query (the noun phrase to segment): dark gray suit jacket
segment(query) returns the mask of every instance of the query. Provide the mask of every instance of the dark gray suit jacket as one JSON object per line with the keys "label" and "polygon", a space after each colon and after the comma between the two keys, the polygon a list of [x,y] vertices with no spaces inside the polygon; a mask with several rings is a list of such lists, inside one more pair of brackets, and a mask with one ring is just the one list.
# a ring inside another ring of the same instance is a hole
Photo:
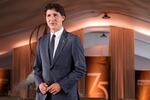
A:
{"label": "dark gray suit jacket", "polygon": [[34,68],[34,72],[35,82],[37,87],[36,100],[45,100],[47,94],[43,95],[39,90],[38,92],[38,87],[41,82],[46,82],[47,84],[51,84],[55,82],[58,82],[61,86],[62,89],[61,90],[58,94],[54,95],[51,96],[51,100],[78,100],[78,96],[76,84],[79,79],[85,75],[86,71],[86,66],[84,52],[82,45],[81,45],[79,37],[67,32],[64,30],[60,39],[54,58],[52,63],[50,60],[49,53],[49,46],[48,48],[49,42],[50,34],[48,34],[42,37],[39,41],[37,45],[36,57],[35,59]]}

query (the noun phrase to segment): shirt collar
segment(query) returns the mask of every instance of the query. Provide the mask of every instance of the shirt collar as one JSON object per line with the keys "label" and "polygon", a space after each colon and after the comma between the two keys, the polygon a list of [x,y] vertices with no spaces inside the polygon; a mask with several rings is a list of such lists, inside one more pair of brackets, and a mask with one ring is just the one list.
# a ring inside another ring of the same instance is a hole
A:
{"label": "shirt collar", "polygon": [[63,32],[64,28],[62,27],[61,29],[54,33],[51,32],[51,36],[52,38],[53,34],[57,37],[60,37]]}

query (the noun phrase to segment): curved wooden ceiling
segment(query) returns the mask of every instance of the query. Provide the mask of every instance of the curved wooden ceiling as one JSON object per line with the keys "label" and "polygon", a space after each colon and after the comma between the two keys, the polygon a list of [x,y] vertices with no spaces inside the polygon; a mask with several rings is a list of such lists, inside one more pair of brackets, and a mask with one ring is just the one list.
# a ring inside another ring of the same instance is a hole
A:
{"label": "curved wooden ceiling", "polygon": [[49,2],[57,2],[61,4],[65,7],[66,13],[69,19],[70,18],[75,17],[79,17],[85,15],[90,15],[92,14],[96,16],[96,15],[100,15],[104,12],[126,15],[148,23],[150,23],[150,1],[148,0],[25,0],[0,0],[0,36],[4,36],[12,31],[17,29],[31,27],[35,26],[43,22],[43,15],[42,17],[43,11],[43,7]]}

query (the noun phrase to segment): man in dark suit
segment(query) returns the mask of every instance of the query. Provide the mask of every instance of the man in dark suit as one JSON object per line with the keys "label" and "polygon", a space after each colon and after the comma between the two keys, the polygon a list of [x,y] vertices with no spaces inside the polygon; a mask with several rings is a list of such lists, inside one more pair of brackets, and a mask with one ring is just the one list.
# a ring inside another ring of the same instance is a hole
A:
{"label": "man in dark suit", "polygon": [[60,5],[56,3],[49,3],[45,8],[46,21],[48,26],[50,29],[50,33],[47,34],[42,37],[39,41],[37,45],[36,58],[35,57],[34,69],[34,73],[35,81],[37,89],[36,96],[36,100],[77,100],[79,99],[77,89],[77,84],[76,84],[79,79],[85,75],[86,71],[86,66],[84,52],[83,48],[78,37],[66,31],[63,26],[63,22],[65,19],[65,13],[64,8]]}

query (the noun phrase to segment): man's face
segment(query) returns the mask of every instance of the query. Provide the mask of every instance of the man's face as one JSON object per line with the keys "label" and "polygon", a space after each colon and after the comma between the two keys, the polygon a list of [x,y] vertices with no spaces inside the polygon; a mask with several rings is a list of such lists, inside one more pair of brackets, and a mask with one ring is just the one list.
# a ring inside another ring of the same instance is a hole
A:
{"label": "man's face", "polygon": [[59,30],[62,26],[62,25],[63,20],[64,22],[65,16],[63,16],[58,12],[53,9],[50,9],[46,11],[46,21],[49,27],[51,32],[55,32]]}

